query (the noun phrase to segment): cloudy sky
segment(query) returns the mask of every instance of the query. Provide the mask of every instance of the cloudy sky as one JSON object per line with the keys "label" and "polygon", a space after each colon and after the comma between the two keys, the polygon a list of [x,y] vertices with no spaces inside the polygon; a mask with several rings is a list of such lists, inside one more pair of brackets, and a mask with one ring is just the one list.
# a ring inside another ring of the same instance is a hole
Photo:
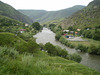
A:
{"label": "cloudy sky", "polygon": [[16,9],[36,9],[40,10],[41,9],[49,11],[51,11],[63,9],[71,7],[75,5],[86,5],[84,6],[88,5],[89,1],[90,2],[94,0],[0,0],[1,1],[6,3],[12,6]]}

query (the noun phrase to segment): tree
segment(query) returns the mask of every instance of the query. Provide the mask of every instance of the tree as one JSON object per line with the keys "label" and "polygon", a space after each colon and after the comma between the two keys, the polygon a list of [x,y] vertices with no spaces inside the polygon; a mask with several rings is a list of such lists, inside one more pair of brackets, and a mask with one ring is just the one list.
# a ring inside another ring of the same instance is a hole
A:
{"label": "tree", "polygon": [[57,51],[56,47],[49,42],[47,43],[46,43],[44,47],[45,49],[46,50],[47,50],[50,55],[55,55],[56,56],[57,55]]}
{"label": "tree", "polygon": [[65,50],[67,49],[62,49],[60,55],[62,56],[60,57],[66,58],[68,54],[69,53]]}
{"label": "tree", "polygon": [[97,30],[96,28],[95,33],[93,37],[94,40],[96,40],[100,41],[100,30],[99,29]]}
{"label": "tree", "polygon": [[32,25],[33,28],[37,30],[40,30],[41,28],[40,24],[38,22],[34,22]]}
{"label": "tree", "polygon": [[59,40],[62,34],[62,32],[57,32],[55,38],[57,40]]}

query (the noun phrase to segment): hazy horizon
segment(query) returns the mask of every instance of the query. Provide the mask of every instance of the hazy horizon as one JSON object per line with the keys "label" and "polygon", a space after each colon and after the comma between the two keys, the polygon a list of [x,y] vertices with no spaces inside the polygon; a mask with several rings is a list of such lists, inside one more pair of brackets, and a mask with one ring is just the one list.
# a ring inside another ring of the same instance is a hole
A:
{"label": "hazy horizon", "polygon": [[68,0],[70,1],[64,0],[58,0],[60,1],[56,0],[0,0],[1,1],[10,5],[16,9],[19,10],[42,10],[51,11],[55,11],[64,9],[72,7],[76,5],[88,6],[86,5],[90,4],[88,3],[94,0],[89,0],[85,1],[81,0]]}

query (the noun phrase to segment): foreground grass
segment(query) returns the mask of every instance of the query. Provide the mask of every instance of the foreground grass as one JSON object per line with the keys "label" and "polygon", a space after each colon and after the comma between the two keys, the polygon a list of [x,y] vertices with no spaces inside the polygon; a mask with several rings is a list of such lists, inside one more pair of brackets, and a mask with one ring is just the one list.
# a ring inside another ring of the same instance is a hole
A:
{"label": "foreground grass", "polygon": [[76,62],[69,60],[59,57],[53,57],[49,56],[46,52],[38,51],[37,53],[31,54],[27,53],[21,54],[18,53],[15,49],[11,48],[8,49],[7,47],[0,47],[0,75],[100,75],[100,73],[87,67],[80,64]]}

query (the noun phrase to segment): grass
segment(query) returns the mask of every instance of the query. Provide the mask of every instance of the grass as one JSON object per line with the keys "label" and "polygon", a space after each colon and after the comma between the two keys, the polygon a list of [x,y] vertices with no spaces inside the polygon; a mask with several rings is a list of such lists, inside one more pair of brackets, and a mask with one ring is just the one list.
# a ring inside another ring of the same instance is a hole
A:
{"label": "grass", "polygon": [[85,46],[90,46],[92,44],[97,46],[100,45],[100,41],[97,41],[92,39],[88,39],[82,38],[89,41],[69,41],[69,43],[74,44],[72,45],[78,46],[78,44],[81,44]]}
{"label": "grass", "polygon": [[[28,48],[27,49],[27,51],[26,49],[26,47],[23,47],[25,45],[26,42],[20,38],[14,35],[15,34],[7,33],[0,33],[0,45],[1,43],[0,48],[0,75],[100,75],[100,73],[83,65],[73,61],[65,59],[60,57],[54,56],[49,56],[48,53],[47,53],[43,51],[39,51],[31,53],[27,52]],[[13,48],[14,46],[13,45],[17,43],[19,45],[18,47],[19,49],[21,48],[21,50],[16,50],[18,49],[14,48]],[[23,51],[25,52],[19,53],[24,50],[24,49],[25,48],[26,51]],[[20,43],[25,44],[23,45],[22,46],[22,47],[19,47],[22,45]]]}
{"label": "grass", "polygon": [[[80,64],[76,62],[69,60],[59,57],[52,57],[48,55],[48,53],[41,51],[37,51],[39,52],[31,54],[27,53],[23,54],[18,54],[16,58],[11,58],[11,55],[10,57],[8,52],[8,54],[5,54],[2,56],[3,60],[0,59],[0,75],[100,75],[100,73],[94,70]],[[7,50],[7,46],[6,48],[4,47],[0,47],[0,53],[2,49],[4,51],[14,50],[13,53],[14,54],[16,54],[15,50],[12,48],[11,50],[11,48]]]}

